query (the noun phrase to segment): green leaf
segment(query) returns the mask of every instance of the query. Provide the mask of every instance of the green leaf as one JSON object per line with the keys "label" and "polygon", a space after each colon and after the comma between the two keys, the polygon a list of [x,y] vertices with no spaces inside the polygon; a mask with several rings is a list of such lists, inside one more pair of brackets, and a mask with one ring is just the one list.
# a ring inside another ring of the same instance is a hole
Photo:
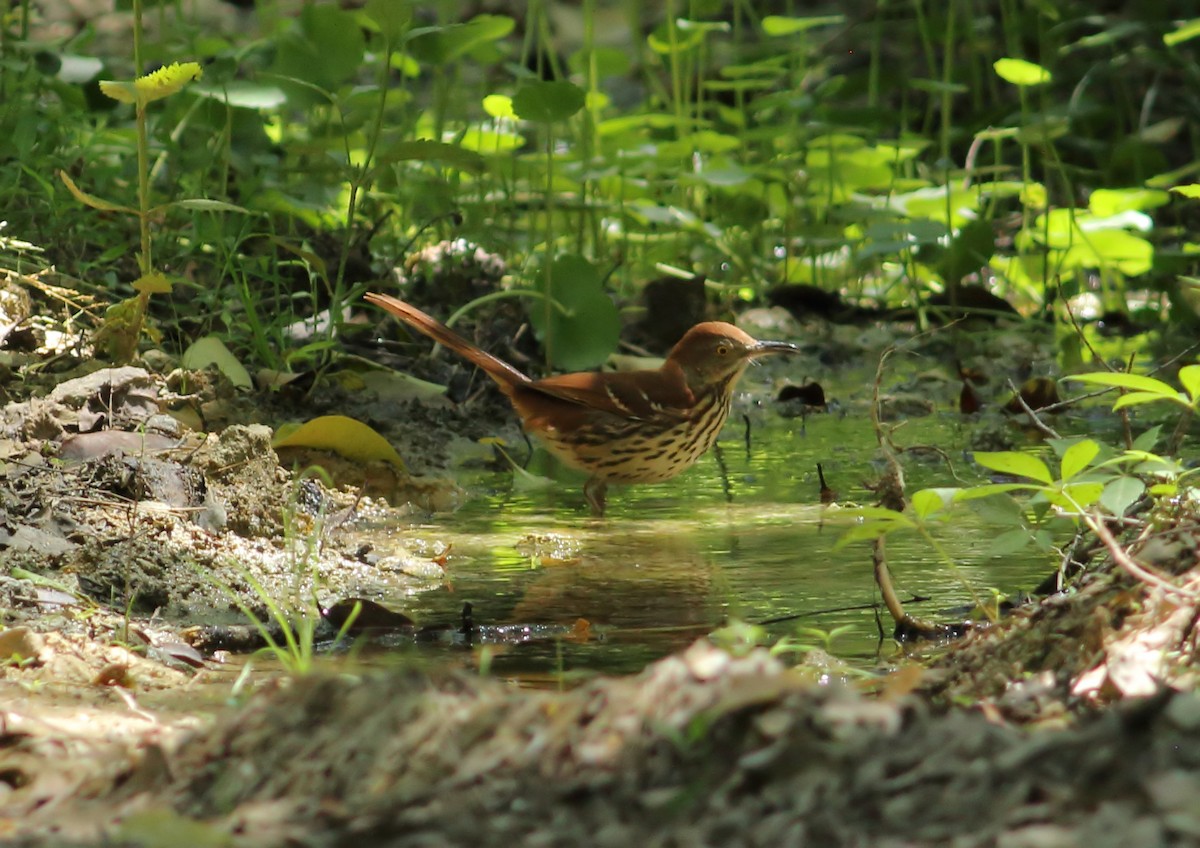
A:
{"label": "green leaf", "polygon": [[668,56],[672,54],[682,54],[700,47],[704,42],[704,31],[700,29],[685,29],[677,25],[672,33],[670,23],[663,21],[647,37],[647,44],[654,53],[664,56]]}
{"label": "green leaf", "polygon": [[1121,476],[1105,484],[1099,499],[1100,503],[1114,515],[1118,517],[1122,517],[1132,504],[1142,495],[1146,488],[1143,482],[1138,478],[1126,476]]}
{"label": "green leaf", "polygon": [[1092,439],[1084,439],[1068,447],[1062,458],[1060,469],[1060,479],[1065,482],[1070,480],[1087,467],[1100,451],[1100,445]]}
{"label": "green leaf", "polygon": [[1048,553],[1055,550],[1055,538],[1049,531],[1042,529],[1034,531],[1033,538],[1034,543],[1038,550]]}
{"label": "green leaf", "polygon": [[454,144],[425,139],[395,142],[381,151],[376,158],[377,164],[384,165],[411,160],[444,162],[460,169],[478,172],[486,168],[486,160],[478,153]]}
{"label": "green leaf", "polygon": [[1181,22],[1177,28],[1173,31],[1163,35],[1163,41],[1165,46],[1174,46],[1189,40],[1200,36],[1200,18],[1194,18],[1190,20]]}
{"label": "green leaf", "polygon": [[1190,397],[1193,405],[1196,405],[1200,400],[1200,365],[1189,365],[1182,367],[1179,371],[1179,378],[1180,382]]}
{"label": "green leaf", "polygon": [[245,368],[219,338],[211,335],[199,339],[189,346],[181,358],[181,364],[184,368],[192,370],[202,370],[213,364],[222,372],[236,388],[253,389],[253,383],[249,374]]}
{"label": "green leaf", "polygon": [[1129,392],[1119,397],[1114,403],[1112,409],[1115,411],[1125,408],[1166,400],[1178,400],[1180,396],[1176,393],[1172,393],[1170,397],[1165,396],[1156,392]]}
{"label": "green leaf", "polygon": [[476,152],[482,155],[498,155],[508,153],[523,147],[527,141],[520,133],[496,131],[482,126],[473,126],[468,128],[459,140],[459,144],[464,150]]}
{"label": "green leaf", "polygon": [[315,103],[328,100],[334,92],[361,68],[366,49],[366,40],[355,14],[341,9],[335,4],[306,4],[299,15],[299,28],[292,27],[276,37],[272,72],[287,81],[282,88],[295,103]]}
{"label": "green leaf", "polygon": [[1122,273],[1129,276],[1137,276],[1148,272],[1153,264],[1153,246],[1146,238],[1118,229],[1100,229],[1089,232],[1090,242],[1086,245],[1078,245],[1078,252],[1084,264],[1090,267],[1093,263],[1092,256],[1095,264],[1101,267],[1114,267]]}
{"label": "green leaf", "polygon": [[1105,218],[1129,211],[1143,211],[1160,207],[1170,202],[1170,195],[1164,191],[1140,188],[1108,189],[1101,188],[1093,191],[1088,200],[1088,209],[1098,217]]}
{"label": "green leaf", "polygon": [[846,19],[844,15],[834,15],[803,17],[791,17],[770,15],[763,18],[762,25],[765,34],[772,37],[779,37],[791,35],[821,26],[836,25],[844,23]]}
{"label": "green leaf", "polygon": [[557,367],[571,371],[587,369],[602,364],[616,348],[620,332],[620,316],[611,298],[603,289],[603,283],[596,269],[587,259],[575,254],[562,254],[547,267],[543,277],[543,293],[552,300],[533,303],[529,317],[542,342],[549,361]]}
{"label": "green leaf", "polygon": [[975,452],[974,457],[975,461],[984,467],[1001,473],[1033,479],[1048,484],[1054,479],[1047,465],[1039,458],[1030,454],[1013,451],[1003,452]]}
{"label": "green leaf", "polygon": [[[366,50],[366,40],[354,14],[332,4],[305,4],[300,14],[301,24],[305,37],[314,50],[320,72],[316,81],[331,90],[338,84],[352,78],[362,67]],[[305,74],[296,74],[302,79],[313,79]]]}
{"label": "green leaf", "polygon": [[1103,489],[1103,484],[1099,482],[1078,482],[1065,484],[1060,490],[1047,492],[1047,499],[1056,506],[1066,510],[1085,509],[1097,501],[1102,493]]}
{"label": "green leaf", "polygon": [[1192,183],[1192,184],[1170,187],[1170,191],[1191,199],[1200,198],[1200,183]]}
{"label": "green leaf", "polygon": [[1133,443],[1133,449],[1138,451],[1149,452],[1153,450],[1159,439],[1161,434],[1161,425],[1155,425],[1138,436]]}
{"label": "green leaf", "polygon": [[869,522],[849,528],[836,540],[833,546],[833,550],[838,550],[856,541],[873,540],[896,530],[912,527],[911,522],[904,520],[890,521],[882,520]]}
{"label": "green leaf", "polygon": [[162,211],[171,208],[179,208],[200,211],[207,211],[230,212],[245,214],[253,214],[250,210],[228,202],[205,198],[189,198],[176,201],[153,208],[152,212]]}
{"label": "green leaf", "polygon": [[955,496],[955,502],[964,502],[987,497],[998,494],[1009,493],[1016,491],[1040,491],[1042,487],[1031,484],[1019,483],[997,483],[970,487],[959,491]]}
{"label": "green leaf", "polygon": [[512,17],[501,15],[480,14],[465,23],[426,28],[410,31],[412,38],[407,49],[420,61],[436,66],[450,63],[478,47],[500,40],[512,32],[515,27],[515,21]]}
{"label": "green leaf", "polygon": [[189,92],[198,96],[214,100],[232,107],[256,110],[266,110],[279,108],[287,101],[287,95],[279,85],[258,83],[244,80],[232,80],[221,84],[209,83],[201,83],[191,87]]}
{"label": "green leaf", "polygon": [[971,88],[964,84],[934,79],[918,78],[909,78],[905,84],[910,88],[935,94],[949,94],[954,95],[968,93]]}
{"label": "green leaf", "polygon": [[914,512],[920,519],[926,519],[946,507],[952,498],[955,490],[951,489],[924,489],[913,493],[910,500]]}
{"label": "green leaf", "polygon": [[168,278],[160,272],[151,272],[140,277],[131,284],[132,288],[140,294],[169,294],[172,289],[172,285]]}
{"label": "green leaf", "polygon": [[1017,499],[1006,493],[998,494],[983,498],[965,499],[961,497],[961,489],[954,496],[955,504],[961,501],[969,503],[969,507],[981,520],[990,525],[1005,527],[1024,526],[1024,510]]}
{"label": "green leaf", "polygon": [[1050,72],[1041,66],[1023,59],[1003,58],[996,61],[993,66],[997,74],[1006,81],[1020,87],[1026,87],[1040,85],[1050,81],[1051,77]]}
{"label": "green leaf", "polygon": [[569,82],[535,80],[522,85],[513,97],[512,104],[513,111],[522,119],[539,123],[551,123],[567,119],[582,109],[585,102],[585,93],[581,88]]}
{"label": "green leaf", "polygon": [[992,539],[986,551],[987,555],[994,557],[1001,557],[1008,556],[1021,550],[1030,545],[1034,540],[1033,535],[1028,528],[1022,527],[1012,529],[999,534]]}
{"label": "green leaf", "polygon": [[1146,376],[1122,372],[1096,372],[1070,376],[1063,379],[1092,384],[1123,388],[1144,392],[1157,394],[1164,398],[1173,399],[1177,397],[1177,392],[1173,387],[1162,381]]}
{"label": "green leaf", "polygon": [[396,41],[406,30],[411,22],[412,14],[411,4],[402,0],[368,0],[365,7],[366,14],[379,28],[384,37],[390,41]]}
{"label": "green leaf", "polygon": [[492,94],[484,97],[482,103],[485,111],[493,118],[499,118],[512,119],[517,117],[512,105],[512,97],[500,94]]}

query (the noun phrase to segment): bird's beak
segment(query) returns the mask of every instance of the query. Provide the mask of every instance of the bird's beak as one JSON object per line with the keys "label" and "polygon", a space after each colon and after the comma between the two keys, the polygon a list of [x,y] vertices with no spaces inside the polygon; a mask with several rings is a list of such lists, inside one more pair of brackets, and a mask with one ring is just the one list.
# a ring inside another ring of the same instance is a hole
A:
{"label": "bird's beak", "polygon": [[780,353],[790,353],[794,354],[802,352],[797,346],[791,343],[775,341],[758,341],[748,349],[748,354],[751,358]]}

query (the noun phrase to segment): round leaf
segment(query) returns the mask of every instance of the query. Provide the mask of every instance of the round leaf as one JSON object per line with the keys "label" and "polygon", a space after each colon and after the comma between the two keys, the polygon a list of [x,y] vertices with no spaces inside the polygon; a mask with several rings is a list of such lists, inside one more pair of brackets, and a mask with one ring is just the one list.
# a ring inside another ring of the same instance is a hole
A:
{"label": "round leaf", "polygon": [[561,81],[538,81],[524,83],[512,99],[512,107],[517,116],[525,120],[541,123],[551,123],[564,120],[575,114],[583,108],[585,101],[584,91],[572,83]]}
{"label": "round leaf", "polygon": [[567,370],[581,370],[600,365],[616,349],[620,332],[619,314],[613,301],[603,290],[602,282],[595,268],[583,257],[571,253],[557,257],[549,268],[544,289],[560,308],[541,302],[533,304],[530,314],[531,322],[541,338],[549,360],[557,367]]}
{"label": "round leaf", "polygon": [[482,104],[486,112],[493,118],[506,118],[511,119],[516,117],[516,113],[513,110],[513,103],[512,98],[506,95],[496,94],[491,94],[483,98]]}

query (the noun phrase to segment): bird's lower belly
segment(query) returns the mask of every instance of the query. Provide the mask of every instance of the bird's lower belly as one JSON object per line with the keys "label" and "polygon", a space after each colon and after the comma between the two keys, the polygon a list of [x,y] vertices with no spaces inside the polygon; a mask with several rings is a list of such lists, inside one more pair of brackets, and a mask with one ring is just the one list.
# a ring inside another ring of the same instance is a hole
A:
{"label": "bird's lower belly", "polygon": [[651,483],[669,480],[687,469],[708,450],[716,439],[718,427],[710,432],[693,428],[686,433],[677,433],[673,430],[651,436],[639,435],[616,439],[600,444],[591,444],[558,440],[548,437],[541,438],[547,449],[567,465],[588,472],[595,478],[614,483]]}

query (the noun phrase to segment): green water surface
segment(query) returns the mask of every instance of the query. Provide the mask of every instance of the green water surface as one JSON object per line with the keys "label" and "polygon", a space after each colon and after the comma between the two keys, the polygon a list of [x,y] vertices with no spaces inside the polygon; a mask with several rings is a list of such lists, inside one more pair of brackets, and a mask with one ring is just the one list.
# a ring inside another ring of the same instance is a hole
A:
{"label": "green water surface", "polygon": [[[817,462],[844,504],[871,504],[876,499],[863,483],[877,478],[882,467],[868,415],[835,411],[792,419],[755,407],[746,410],[753,423],[749,450],[737,408],[721,439],[720,456],[711,453],[678,479],[663,484],[612,488],[606,517],[591,519],[577,482],[565,482],[545,490],[514,494],[511,474],[478,473],[460,478],[473,495],[463,509],[397,535],[425,545],[452,543],[444,589],[381,599],[430,627],[454,629],[464,602],[470,602],[476,626],[506,626],[505,637],[486,649],[490,672],[529,681],[570,681],[588,673],[631,673],[733,620],[754,623],[798,617],[765,627],[771,639],[797,634],[800,627],[828,631],[846,627],[830,644],[834,655],[858,667],[872,667],[896,656],[888,614],[878,611],[869,542],[833,550],[839,535],[857,520],[842,505],[820,506]],[[910,609],[924,618],[960,621],[975,592],[984,597],[1030,589],[1056,568],[1056,561],[1031,549],[1018,556],[995,557],[988,553],[995,531],[964,509],[938,538],[958,567],[949,570],[927,543],[913,534],[894,534],[887,543],[889,561],[900,595],[929,598]],[[970,467],[965,448],[969,432],[958,414],[944,413],[912,421],[904,428],[905,442],[937,445],[960,471]],[[944,461],[926,452],[905,465],[908,489],[955,484]],[[463,638],[451,644],[417,645],[411,649],[469,665],[479,661],[480,641]],[[587,639],[562,635],[580,618],[590,623]],[[802,642],[821,641],[814,633],[800,633]]]}

